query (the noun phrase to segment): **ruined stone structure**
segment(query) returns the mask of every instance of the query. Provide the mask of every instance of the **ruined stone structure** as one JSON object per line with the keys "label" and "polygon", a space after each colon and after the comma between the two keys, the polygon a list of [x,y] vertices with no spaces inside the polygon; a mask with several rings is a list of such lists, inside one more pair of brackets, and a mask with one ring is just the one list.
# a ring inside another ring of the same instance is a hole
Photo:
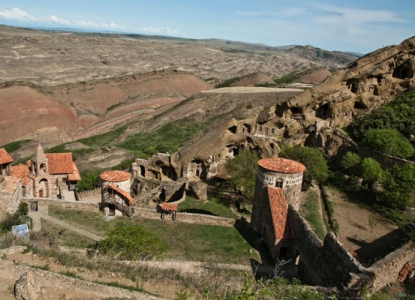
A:
{"label": "ruined stone structure", "polygon": [[134,198],[130,195],[131,179],[131,174],[127,172],[123,171],[106,171],[100,175],[102,182],[101,188],[102,194],[102,208],[106,215],[115,216],[120,216],[124,215],[132,217],[134,212],[133,207],[135,202]]}
{"label": "ruined stone structure", "polygon": [[301,191],[302,182],[305,166],[297,162],[282,158],[267,158],[258,161],[259,168],[257,177],[254,201],[251,222],[251,227],[256,231],[263,235],[273,258],[278,258],[285,259],[294,257],[295,253],[293,246],[293,237],[288,219],[288,203],[297,209],[299,208],[299,198]]}

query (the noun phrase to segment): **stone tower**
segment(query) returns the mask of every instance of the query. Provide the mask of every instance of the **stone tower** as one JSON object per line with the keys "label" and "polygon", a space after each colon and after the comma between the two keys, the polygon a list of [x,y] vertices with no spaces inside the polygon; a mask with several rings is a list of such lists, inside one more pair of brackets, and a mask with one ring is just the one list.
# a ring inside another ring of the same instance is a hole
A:
{"label": "stone tower", "polygon": [[35,154],[33,158],[32,157],[32,162],[31,173],[35,175],[36,176],[40,176],[43,174],[48,174],[49,172],[48,160],[45,155],[44,151],[40,143],[40,141],[38,138],[38,142]]}
{"label": "stone tower", "polygon": [[305,168],[305,166],[298,162],[292,160],[281,158],[266,158],[258,161],[259,166],[256,184],[253,208],[251,220],[251,225],[253,229],[259,233],[264,234],[265,223],[268,219],[264,217],[264,213],[269,210],[269,194],[268,187],[275,189],[281,189],[282,194],[285,198],[286,205],[291,204],[297,211],[299,208],[299,198],[301,191],[303,175]]}

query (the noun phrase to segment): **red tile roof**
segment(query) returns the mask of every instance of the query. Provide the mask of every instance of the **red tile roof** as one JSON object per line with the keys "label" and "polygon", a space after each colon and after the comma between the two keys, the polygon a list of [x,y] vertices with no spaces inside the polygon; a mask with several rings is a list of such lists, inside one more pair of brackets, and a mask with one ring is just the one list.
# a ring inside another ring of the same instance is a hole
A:
{"label": "red tile roof", "polygon": [[298,162],[291,160],[283,158],[265,158],[267,159],[262,159],[258,161],[258,165],[268,170],[283,173],[294,174],[303,172],[306,168],[304,165]]}
{"label": "red tile roof", "polygon": [[68,181],[80,181],[81,179],[81,177],[78,170],[77,166],[75,162],[72,162],[73,169],[73,173],[72,174],[68,174],[68,178],[67,176]]}
{"label": "red tile roof", "polygon": [[13,162],[13,160],[11,156],[9,154],[4,148],[0,148],[0,164],[5,164]]}
{"label": "red tile roof", "polygon": [[273,223],[275,235],[276,239],[292,239],[291,229],[289,224],[288,217],[288,206],[284,195],[283,194],[282,190],[274,187],[268,186],[268,195]]}
{"label": "red tile roof", "polygon": [[415,263],[410,264],[410,263],[407,262],[401,270],[398,275],[398,281],[403,282],[404,282],[411,271],[415,269]]}
{"label": "red tile roof", "polygon": [[47,160],[48,158],[49,169],[49,173],[52,174],[71,174],[73,173],[72,158],[72,153],[47,153],[46,155],[45,153]]}
{"label": "red tile roof", "polygon": [[123,171],[110,170],[112,171],[107,171],[101,174],[100,177],[102,180],[112,182],[120,182],[125,181],[131,178],[131,174],[127,172]]}
{"label": "red tile roof", "polygon": [[109,184],[109,187],[113,189],[115,191],[123,196],[128,199],[131,204],[134,204],[135,202],[134,198],[127,192],[120,189],[120,188],[113,184]]}
{"label": "red tile roof", "polygon": [[26,187],[32,180],[36,180],[34,176],[30,174],[29,168],[26,165],[20,164],[19,165],[13,166],[10,169],[10,174],[21,179],[23,187]]}
{"label": "red tile roof", "polygon": [[176,203],[162,203],[161,206],[162,209],[164,210],[177,211],[178,207],[178,204]]}
{"label": "red tile roof", "polygon": [[0,190],[5,193],[12,195],[14,194],[18,186],[21,179],[16,177],[10,176],[4,176],[3,179],[3,181],[0,181]]}

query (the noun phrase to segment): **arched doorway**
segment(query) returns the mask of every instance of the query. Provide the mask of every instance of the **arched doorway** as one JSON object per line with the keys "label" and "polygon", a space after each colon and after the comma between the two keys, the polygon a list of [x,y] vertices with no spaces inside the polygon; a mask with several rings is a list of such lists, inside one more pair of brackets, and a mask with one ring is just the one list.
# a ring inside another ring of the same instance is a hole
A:
{"label": "arched doorway", "polygon": [[49,196],[48,180],[44,178],[39,181],[38,188],[38,192],[39,198],[48,198]]}

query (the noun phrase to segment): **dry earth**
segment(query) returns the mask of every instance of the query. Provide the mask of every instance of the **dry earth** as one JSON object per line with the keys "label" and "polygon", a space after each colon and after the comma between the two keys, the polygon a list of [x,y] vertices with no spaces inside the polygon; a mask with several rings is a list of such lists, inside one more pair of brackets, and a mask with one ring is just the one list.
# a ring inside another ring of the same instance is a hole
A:
{"label": "dry earth", "polygon": [[274,77],[278,77],[296,70],[312,68],[312,66],[343,67],[358,57],[353,55],[337,52],[330,52],[312,47],[295,47],[287,50],[275,47],[219,40],[201,40],[171,39],[134,35],[101,34],[61,32],[48,32],[22,29],[4,26],[0,26],[0,41],[3,47],[0,51],[1,81],[22,80],[44,85],[54,85],[62,83],[77,82],[137,73],[144,73],[168,68],[188,71],[202,78],[211,78],[226,79],[258,72]]}
{"label": "dry earth", "polygon": [[344,245],[347,250],[356,252],[359,257],[359,261],[366,266],[373,264],[377,260],[384,257],[398,246],[400,241],[400,236],[398,227],[382,216],[376,213],[370,211],[361,204],[357,198],[352,195],[344,193],[336,189],[325,188],[330,200],[334,205],[334,215],[339,224],[339,231],[337,235],[340,242]]}

